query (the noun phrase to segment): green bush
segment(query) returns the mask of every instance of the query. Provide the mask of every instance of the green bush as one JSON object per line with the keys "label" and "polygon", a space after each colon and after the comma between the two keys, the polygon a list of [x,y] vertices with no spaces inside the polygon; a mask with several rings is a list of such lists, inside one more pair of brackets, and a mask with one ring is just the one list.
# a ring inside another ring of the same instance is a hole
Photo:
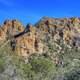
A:
{"label": "green bush", "polygon": [[69,80],[80,80],[80,69],[79,68],[77,69],[73,69],[70,71],[64,74],[66,79]]}
{"label": "green bush", "polygon": [[2,73],[4,71],[5,63],[3,59],[0,59],[0,73]]}
{"label": "green bush", "polygon": [[52,75],[55,73],[56,69],[54,63],[48,58],[44,58],[40,57],[42,58],[38,57],[40,58],[33,58],[30,62],[32,66],[32,70],[36,72],[35,73],[40,75],[41,74],[43,79],[53,77]]}
{"label": "green bush", "polygon": [[35,73],[31,68],[33,67],[29,64],[22,64],[20,67],[21,72],[22,74],[21,75],[25,78],[30,79],[28,80],[34,79]]}
{"label": "green bush", "polygon": [[53,64],[49,59],[43,58],[40,58],[36,59],[32,59],[31,62],[32,68],[37,72],[47,72],[51,70],[53,66],[52,64]]}

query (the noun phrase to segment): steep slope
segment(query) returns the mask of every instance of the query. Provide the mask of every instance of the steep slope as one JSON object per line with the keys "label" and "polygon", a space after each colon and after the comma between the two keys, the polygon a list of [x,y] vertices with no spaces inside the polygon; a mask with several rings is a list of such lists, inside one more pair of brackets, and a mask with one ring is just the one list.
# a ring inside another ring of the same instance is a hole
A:
{"label": "steep slope", "polygon": [[39,22],[34,25],[30,24],[27,24],[26,27],[22,25],[19,21],[15,20],[8,20],[3,23],[0,28],[0,80],[80,80],[80,19],[78,18],[55,18],[43,17]]}
{"label": "steep slope", "polygon": [[30,56],[30,55],[35,53],[40,54],[44,53],[47,50],[44,50],[48,48],[47,47],[46,43],[50,42],[50,41],[57,46],[60,50],[61,52],[62,48],[60,45],[60,43],[64,44],[65,45],[69,48],[70,48],[70,49],[74,47],[79,48],[80,44],[80,19],[78,18],[53,18],[43,17],[38,23],[33,26],[34,25],[29,24],[25,27],[23,27],[23,26],[19,21],[15,20],[9,21],[10,20],[5,21],[3,25],[1,26],[0,31],[0,40],[3,41],[10,39],[11,41],[11,45],[12,49],[15,49],[21,57],[22,56],[26,57]]}

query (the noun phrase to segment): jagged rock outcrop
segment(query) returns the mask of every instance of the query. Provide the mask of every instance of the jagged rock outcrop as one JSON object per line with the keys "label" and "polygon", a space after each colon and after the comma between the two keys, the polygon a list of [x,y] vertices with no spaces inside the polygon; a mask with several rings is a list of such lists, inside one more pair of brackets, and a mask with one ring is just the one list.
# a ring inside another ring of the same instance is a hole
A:
{"label": "jagged rock outcrop", "polygon": [[23,25],[18,21],[16,20],[6,20],[3,25],[2,25],[0,29],[1,37],[3,36],[3,38],[1,39],[5,40],[7,36],[8,37],[12,35],[17,34],[23,31],[24,29]]}
{"label": "jagged rock outcrop", "polygon": [[39,54],[43,53],[46,45],[42,42],[45,40],[47,44],[51,39],[52,41],[52,43],[56,43],[57,45],[55,46],[59,46],[59,47],[61,51],[60,45],[58,44],[63,43],[64,45],[68,45],[69,47],[70,48],[74,46],[80,47],[80,19],[78,18],[63,18],[57,19],[59,18],[53,18],[43,17],[40,21],[33,26],[34,25],[28,24],[25,28],[19,21],[15,20],[6,20],[2,26],[0,28],[0,41],[4,41],[10,39],[11,41],[13,40],[16,42],[12,45],[17,44],[14,46],[16,51],[17,51],[20,56],[28,57],[32,54],[36,53]]}
{"label": "jagged rock outcrop", "polygon": [[55,19],[51,18],[42,18],[44,19],[40,20],[41,21],[37,24],[36,25],[39,30],[46,32],[46,31],[50,34],[51,34],[53,38],[54,36],[54,38],[57,42],[57,39],[61,40],[61,37],[63,39],[64,43],[67,43],[71,41],[69,40],[73,40],[75,36],[79,37],[80,31],[80,22],[79,18],[67,18],[61,19],[57,19],[53,18]]}

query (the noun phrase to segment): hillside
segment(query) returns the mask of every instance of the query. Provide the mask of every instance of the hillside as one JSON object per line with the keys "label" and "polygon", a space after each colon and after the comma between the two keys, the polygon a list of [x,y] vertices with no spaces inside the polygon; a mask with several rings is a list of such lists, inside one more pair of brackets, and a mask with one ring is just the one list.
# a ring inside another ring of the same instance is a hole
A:
{"label": "hillside", "polygon": [[80,80],[80,18],[73,18],[75,17],[69,18],[54,18],[44,17],[34,25],[30,24],[28,24],[25,26],[20,22],[17,20],[7,20],[1,25],[0,30],[0,80]]}

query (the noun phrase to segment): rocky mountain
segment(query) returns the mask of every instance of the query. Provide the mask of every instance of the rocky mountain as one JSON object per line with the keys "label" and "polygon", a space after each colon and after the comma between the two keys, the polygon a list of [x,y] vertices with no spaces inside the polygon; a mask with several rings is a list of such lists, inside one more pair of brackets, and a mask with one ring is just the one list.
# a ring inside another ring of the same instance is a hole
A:
{"label": "rocky mountain", "polygon": [[[42,17],[35,25],[29,24],[28,24],[25,26],[21,24],[22,23],[17,20],[6,20],[0,27],[0,73],[0,80],[80,80],[79,74],[80,72],[80,33],[80,18],[74,18],[76,17],[68,18],[56,18]],[[5,67],[2,66],[6,65],[5,66]],[[75,76],[77,77],[74,77]]]}
{"label": "rocky mountain", "polygon": [[56,44],[61,50],[59,43],[62,43],[66,45],[70,48],[75,47],[79,47],[80,45],[80,19],[78,18],[63,18],[57,19],[59,18],[53,18],[43,17],[39,22],[34,25],[28,24],[25,28],[19,21],[15,20],[6,20],[0,28],[0,42],[3,42],[7,40],[10,40],[11,46],[13,51],[14,49],[12,48],[16,48],[15,49],[21,57],[22,56],[27,57],[31,55],[32,54],[36,53],[39,54],[37,53],[41,54],[44,53],[45,45],[46,47],[45,43],[42,42],[45,40],[47,42],[51,40],[52,40],[52,43],[56,43]]}

